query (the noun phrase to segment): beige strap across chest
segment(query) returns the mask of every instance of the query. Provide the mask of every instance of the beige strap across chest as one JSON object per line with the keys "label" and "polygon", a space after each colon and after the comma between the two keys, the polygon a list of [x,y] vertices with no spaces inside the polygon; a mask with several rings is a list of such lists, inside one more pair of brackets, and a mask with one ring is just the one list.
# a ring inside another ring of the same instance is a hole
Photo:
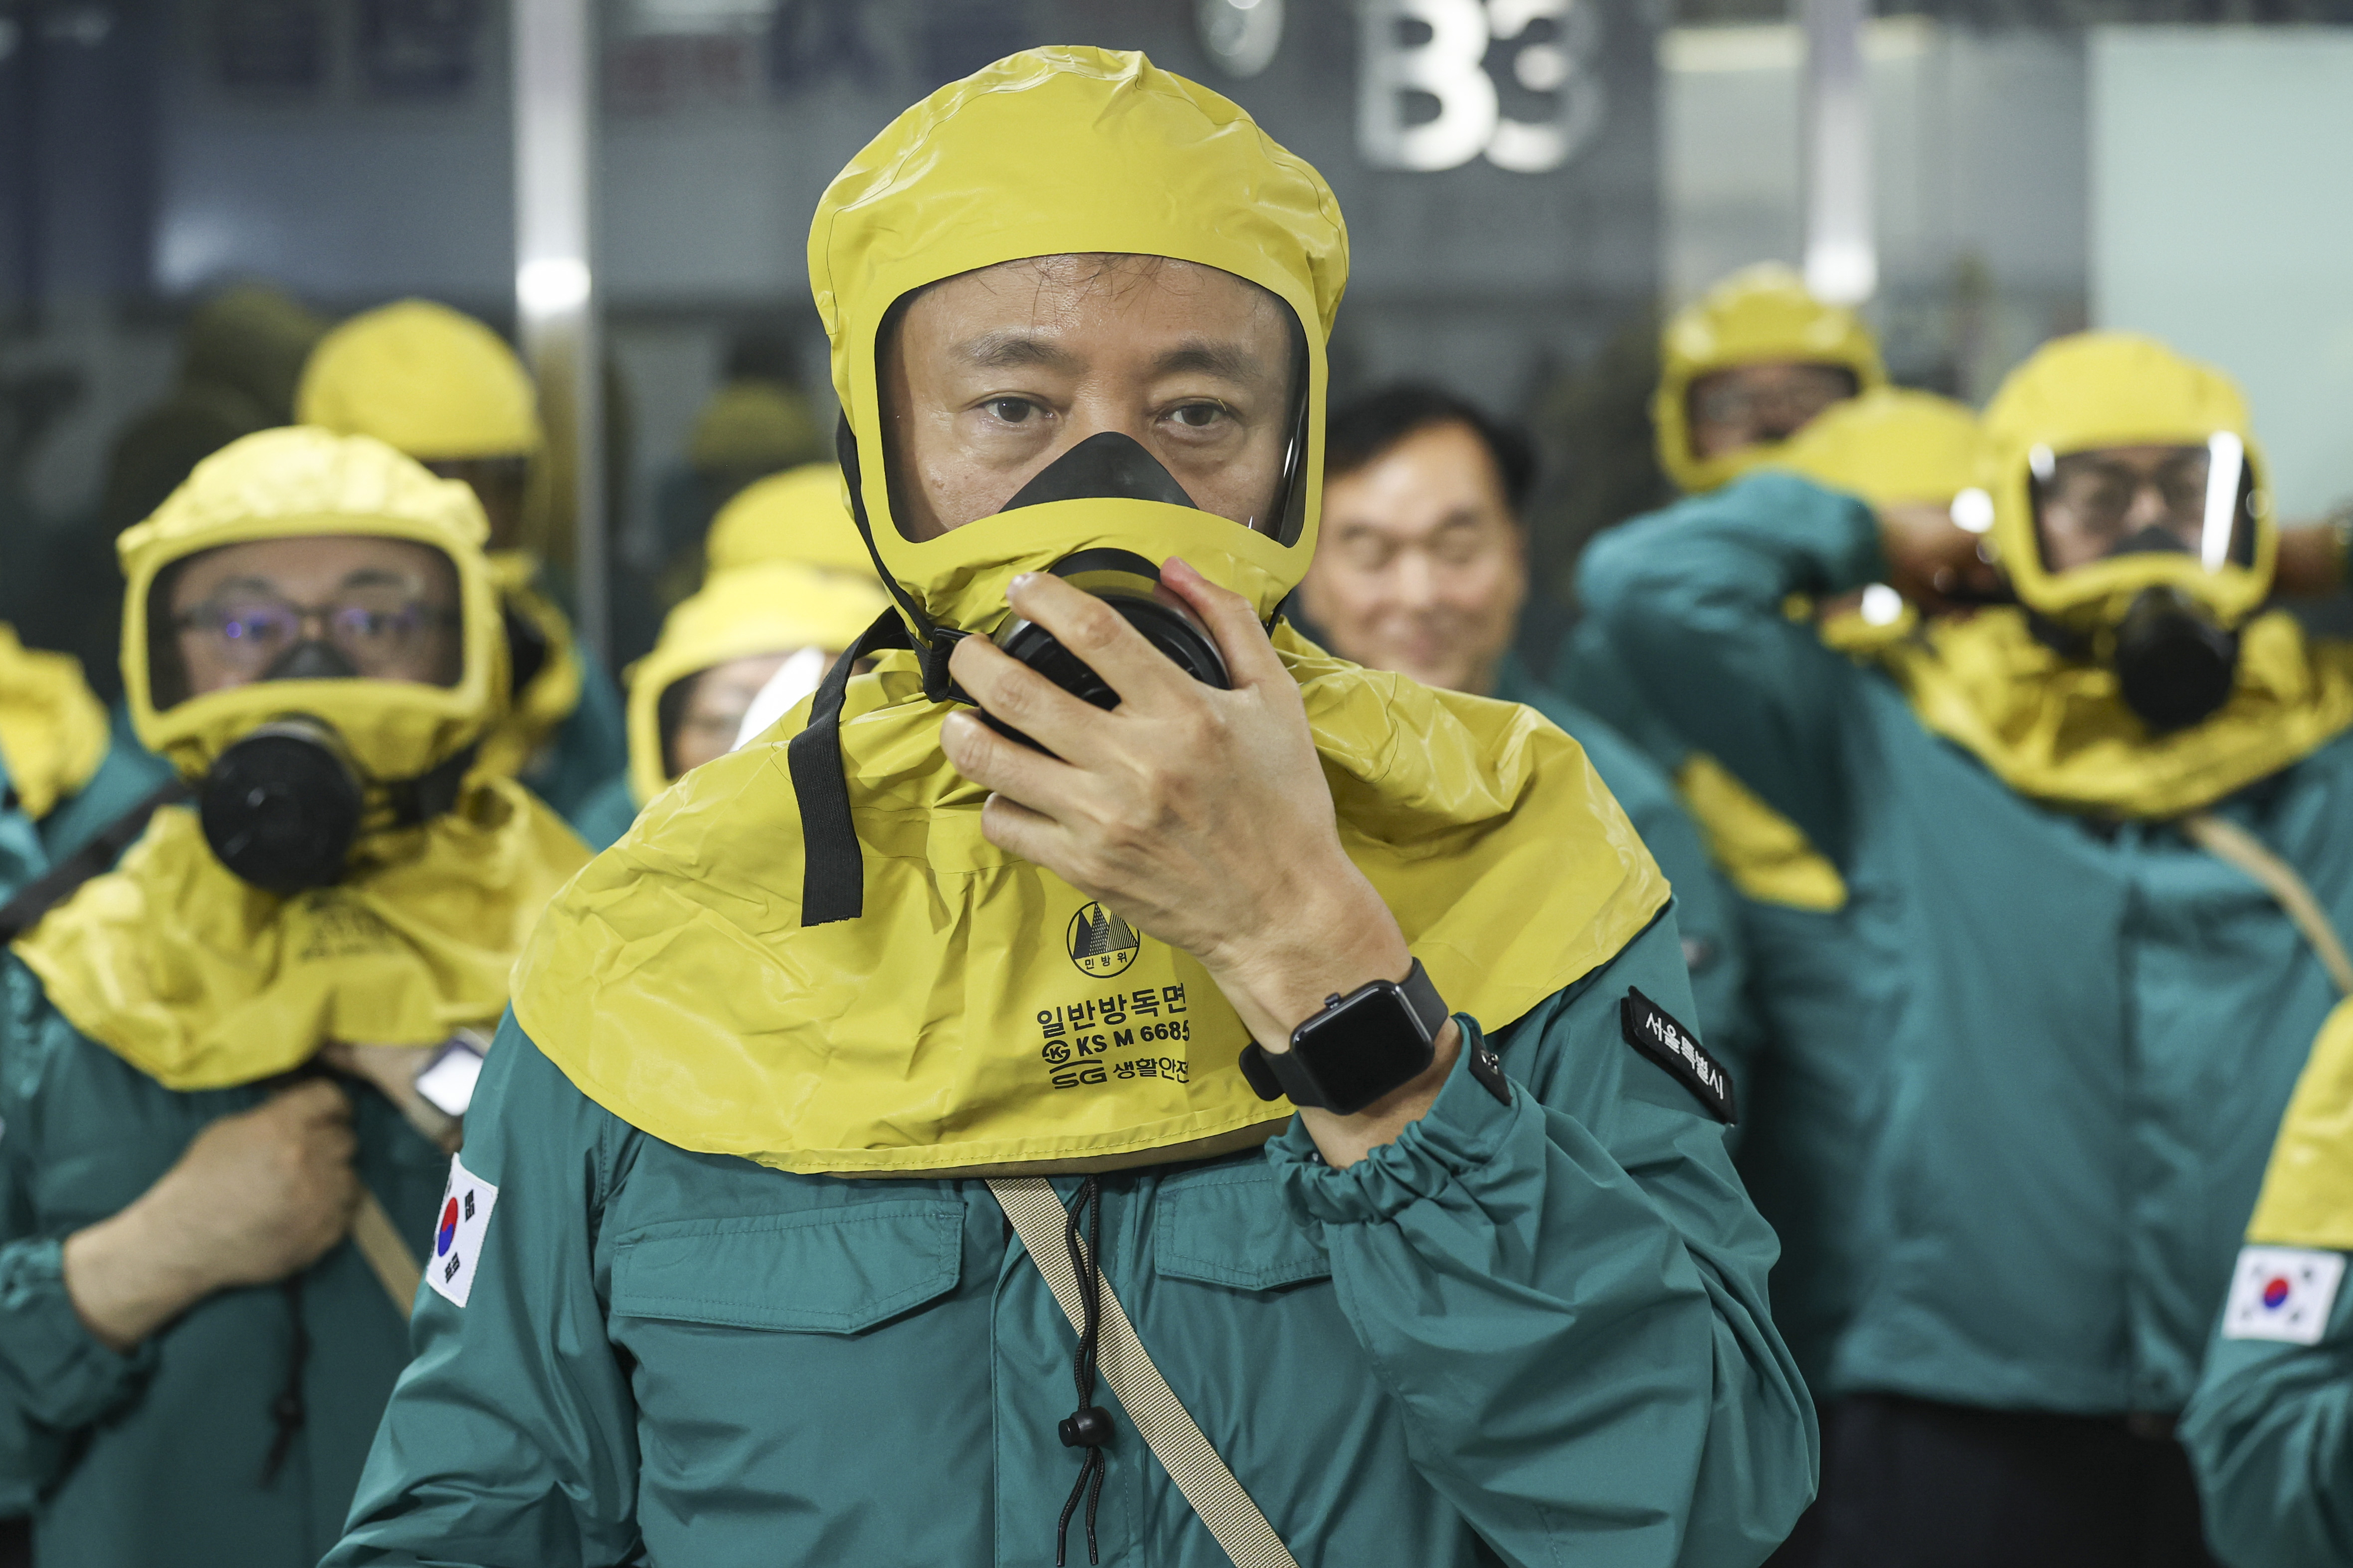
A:
{"label": "beige strap across chest", "polygon": [[2353,994],[2353,963],[2326,910],[2294,868],[2245,830],[2213,814],[2200,812],[2181,819],[2180,826],[2186,836],[2209,853],[2240,869],[2264,887],[2313,948],[2341,994]]}
{"label": "beige strap across chest", "polygon": [[[1296,1562],[1153,1363],[1107,1279],[1102,1281],[1097,1367],[1156,1457],[1237,1568],[1296,1568]],[[1083,1318],[1081,1287],[1069,1253],[1066,1208],[1045,1178],[994,1178],[988,1184],[1075,1330]]]}
{"label": "beige strap across chest", "polygon": [[378,1279],[404,1321],[410,1317],[416,1293],[422,1279],[422,1266],[372,1190],[363,1184],[351,1231],[351,1238]]}

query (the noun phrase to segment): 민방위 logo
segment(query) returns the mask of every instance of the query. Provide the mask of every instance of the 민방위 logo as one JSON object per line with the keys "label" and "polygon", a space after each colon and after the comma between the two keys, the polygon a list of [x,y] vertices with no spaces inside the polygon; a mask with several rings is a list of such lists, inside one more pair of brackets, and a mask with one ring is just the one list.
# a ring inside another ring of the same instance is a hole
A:
{"label": "\ubbfc\ubc29\uc704 logo", "polygon": [[1135,961],[1140,944],[1138,936],[1125,921],[1098,902],[1089,902],[1074,915],[1067,930],[1066,947],[1072,963],[1085,973],[1100,978],[1121,974]]}

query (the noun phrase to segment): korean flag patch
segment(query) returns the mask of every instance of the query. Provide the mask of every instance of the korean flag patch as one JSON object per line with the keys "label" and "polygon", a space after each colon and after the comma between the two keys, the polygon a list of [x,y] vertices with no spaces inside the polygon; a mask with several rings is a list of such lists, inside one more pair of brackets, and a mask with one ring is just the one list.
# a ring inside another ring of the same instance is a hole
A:
{"label": "korean flag patch", "polygon": [[462,1309],[467,1303],[475,1277],[480,1251],[499,1189],[470,1173],[454,1154],[443,1203],[437,1217],[430,1253],[425,1261],[424,1276],[434,1290]]}
{"label": "korean flag patch", "polygon": [[2250,1245],[2240,1253],[2221,1330],[2225,1338],[2274,1341],[2306,1345],[2316,1344],[2325,1332],[2347,1264],[2344,1253]]}

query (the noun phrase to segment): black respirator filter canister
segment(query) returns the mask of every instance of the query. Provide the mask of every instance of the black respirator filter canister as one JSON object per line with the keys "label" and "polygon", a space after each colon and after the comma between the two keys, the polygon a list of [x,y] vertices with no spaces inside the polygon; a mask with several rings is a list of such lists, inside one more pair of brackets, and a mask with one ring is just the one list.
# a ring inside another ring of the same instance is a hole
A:
{"label": "black respirator filter canister", "polygon": [[2197,724],[2221,709],[2234,689],[2240,643],[2238,637],[2216,625],[2189,598],[2169,588],[2150,588],[2135,599],[2116,628],[2113,660],[2122,699],[2154,733],[2170,732]]}
{"label": "black respirator filter canister", "polygon": [[283,896],[340,881],[361,824],[365,796],[360,776],[332,728],[314,719],[295,714],[261,726],[227,747],[214,762],[197,788],[198,819],[208,847],[227,869],[254,887]]}
{"label": "black respirator filter canister", "polygon": [[[1218,689],[1230,689],[1230,677],[1212,636],[1191,610],[1160,585],[1158,567],[1130,551],[1103,546],[1077,552],[1051,564],[1050,573],[1104,601],[1162,654],[1194,678]],[[1166,468],[1133,438],[1108,431],[1082,441],[1038,475],[1003,510],[1066,500],[1137,499],[1191,508],[1190,499]],[[1041,626],[1015,616],[991,638],[999,648],[1071,693],[1101,709],[1114,709],[1120,700],[1111,685]],[[1034,746],[1036,742],[983,710],[982,718],[999,732]]]}

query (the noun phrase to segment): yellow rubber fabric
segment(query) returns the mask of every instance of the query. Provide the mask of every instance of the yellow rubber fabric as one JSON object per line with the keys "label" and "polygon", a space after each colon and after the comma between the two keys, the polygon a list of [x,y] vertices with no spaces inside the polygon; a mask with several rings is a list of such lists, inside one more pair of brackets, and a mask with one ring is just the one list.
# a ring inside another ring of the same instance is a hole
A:
{"label": "yellow rubber fabric", "polygon": [[705,541],[706,570],[712,576],[762,561],[788,561],[877,581],[875,562],[860,535],[847,506],[841,472],[835,463],[807,464],[754,482],[719,510]]}
{"label": "yellow rubber fabric", "polygon": [[514,776],[526,770],[580,704],[583,679],[578,649],[569,620],[561,608],[537,587],[540,567],[539,556],[528,551],[501,551],[486,557],[491,580],[505,606],[536,629],[545,647],[544,658],[483,739],[480,765],[486,771]]}
{"label": "yellow rubber fabric", "polygon": [[1848,891],[1837,868],[1813,847],[1801,829],[1752,793],[1715,758],[1696,751],[1689,755],[1674,775],[1677,789],[1705,837],[1710,855],[1744,896],[1759,901],[1819,911],[1835,911],[1844,906]]}
{"label": "yellow rubber fabric", "polygon": [[2339,1003],[2325,1021],[2284,1113],[2246,1236],[2249,1242],[2353,1252],[2353,999]]}
{"label": "yellow rubber fabric", "polygon": [[111,741],[106,710],[88,686],[79,661],[67,654],[24,648],[13,628],[0,624],[0,759],[5,759],[8,781],[25,812],[36,821],[47,816],[60,801],[79,792],[94,776],[106,757]]}
{"label": "yellow rubber fabric", "polygon": [[535,454],[544,443],[533,384],[514,351],[484,323],[436,302],[409,299],[361,313],[330,331],[312,351],[297,394],[297,420],[341,433],[372,436],[425,462]]}

